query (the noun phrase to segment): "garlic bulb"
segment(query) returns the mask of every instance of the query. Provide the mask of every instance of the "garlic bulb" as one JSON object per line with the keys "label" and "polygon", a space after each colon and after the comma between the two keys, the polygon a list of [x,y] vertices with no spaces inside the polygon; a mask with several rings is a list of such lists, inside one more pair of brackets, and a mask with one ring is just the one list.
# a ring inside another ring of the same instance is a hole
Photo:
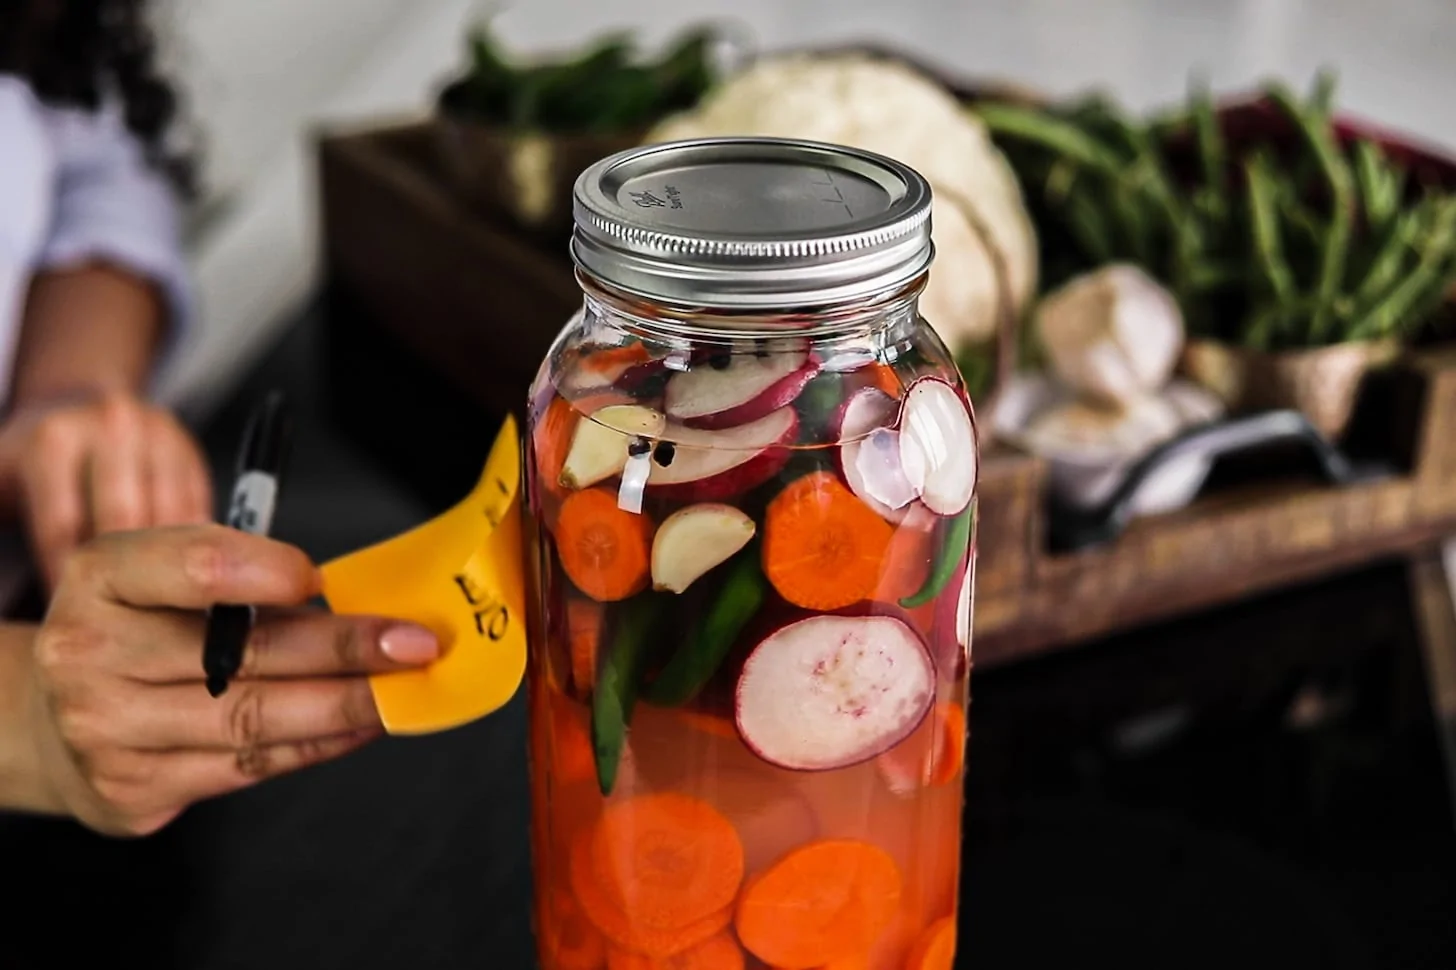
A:
{"label": "garlic bulb", "polygon": [[1044,298],[1037,309],[1036,321],[1039,339],[1060,382],[1077,392],[1105,404],[1126,406],[1161,389],[1171,377],[1184,341],[1184,325],[1179,307],[1171,295],[1139,267],[1119,263],[1077,277]]}

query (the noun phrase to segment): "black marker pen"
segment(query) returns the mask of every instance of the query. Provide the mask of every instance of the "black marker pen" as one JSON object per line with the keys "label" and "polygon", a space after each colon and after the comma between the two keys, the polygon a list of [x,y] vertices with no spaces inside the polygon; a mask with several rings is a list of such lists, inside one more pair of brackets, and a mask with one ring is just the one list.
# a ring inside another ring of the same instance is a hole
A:
{"label": "black marker pen", "polygon": [[[290,429],[283,396],[278,390],[268,394],[251,416],[244,434],[226,525],[254,535],[269,535],[277,502]],[[238,671],[256,613],[254,605],[218,604],[209,609],[203,652],[203,665],[208,691],[214,698],[220,696]]]}

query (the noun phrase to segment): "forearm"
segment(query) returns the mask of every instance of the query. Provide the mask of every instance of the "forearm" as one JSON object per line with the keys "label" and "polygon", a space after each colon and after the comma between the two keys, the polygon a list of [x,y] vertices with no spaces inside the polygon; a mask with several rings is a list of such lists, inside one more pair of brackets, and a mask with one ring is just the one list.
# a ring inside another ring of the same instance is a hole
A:
{"label": "forearm", "polygon": [[76,268],[38,273],[30,290],[11,385],[11,410],[62,397],[114,391],[138,393],[146,386],[163,328],[164,304],[157,287],[141,278],[102,264],[92,264]]}
{"label": "forearm", "polygon": [[31,727],[35,723],[30,706],[34,695],[31,689],[31,653],[36,627],[4,622],[0,627],[0,810],[54,814],[64,810],[44,781]]}

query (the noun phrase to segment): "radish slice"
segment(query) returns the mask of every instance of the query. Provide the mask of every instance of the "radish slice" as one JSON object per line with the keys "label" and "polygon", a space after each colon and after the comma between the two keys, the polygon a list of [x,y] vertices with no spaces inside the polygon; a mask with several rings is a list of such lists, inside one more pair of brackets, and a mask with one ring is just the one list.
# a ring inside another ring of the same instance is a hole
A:
{"label": "radish slice", "polygon": [[819,369],[817,363],[804,350],[789,350],[760,357],[750,354],[736,354],[728,358],[728,364],[720,368],[705,362],[670,379],[665,390],[665,410],[669,418],[691,427],[710,430],[723,429],[754,421],[793,402]]}
{"label": "radish slice", "polygon": [[746,746],[765,761],[790,770],[823,771],[861,763],[896,745],[920,724],[934,700],[935,669],[923,641],[903,620],[888,616],[817,615],[784,626],[757,644],[745,662],[736,687],[735,721]]}
{"label": "radish slice", "polygon": [[864,387],[853,393],[841,406],[838,431],[840,471],[847,485],[864,503],[888,521],[899,524],[918,495],[902,467],[899,433],[891,427],[899,402],[878,388]]}
{"label": "radish slice", "polygon": [[672,446],[668,460],[660,444],[654,457],[648,487],[664,497],[701,501],[720,501],[761,485],[780,471],[790,458],[790,447],[798,428],[798,418],[793,407],[784,407],[754,422],[719,431],[707,431],[669,424],[661,436]]}
{"label": "radish slice", "polygon": [[927,508],[941,516],[954,516],[963,511],[973,498],[978,472],[975,428],[968,408],[961,395],[948,383],[938,378],[923,377],[911,384],[903,400],[900,416],[900,458],[904,473]]}
{"label": "radish slice", "polygon": [[973,574],[968,564],[961,564],[934,602],[933,618],[930,639],[931,649],[939,678],[944,683],[954,682],[964,674],[968,660],[966,645],[968,641],[969,599]]}
{"label": "radish slice", "polygon": [[957,604],[956,617],[956,628],[957,640],[961,648],[968,653],[970,645],[971,631],[971,611],[974,576],[974,563],[975,553],[973,548],[971,555],[971,561],[966,571]]}

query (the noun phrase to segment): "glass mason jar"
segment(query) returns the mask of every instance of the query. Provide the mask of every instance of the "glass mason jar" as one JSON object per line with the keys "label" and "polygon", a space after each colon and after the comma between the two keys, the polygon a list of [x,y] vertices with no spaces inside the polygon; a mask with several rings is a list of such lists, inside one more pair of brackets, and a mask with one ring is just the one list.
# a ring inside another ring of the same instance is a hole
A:
{"label": "glass mason jar", "polygon": [[931,260],[928,183],[894,160],[838,147],[772,139],[717,139],[640,148],[599,162],[576,182],[573,251],[585,304],[558,337],[534,384],[527,431],[527,495],[534,532],[534,610],[529,681],[537,933],[544,970],[595,970],[677,965],[702,968],[862,966],[877,970],[949,968],[953,949],[961,832],[978,459],[974,417],[950,354],[916,310]]}

